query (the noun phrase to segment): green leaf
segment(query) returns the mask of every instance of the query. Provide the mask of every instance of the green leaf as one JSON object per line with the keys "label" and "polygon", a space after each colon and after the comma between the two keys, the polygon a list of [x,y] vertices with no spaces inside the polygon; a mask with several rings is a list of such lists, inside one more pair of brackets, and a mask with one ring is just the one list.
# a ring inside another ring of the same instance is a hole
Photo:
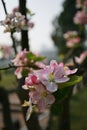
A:
{"label": "green leaf", "polygon": [[31,51],[30,53],[26,54],[27,59],[32,60],[34,60],[34,62],[41,61],[45,59],[45,57],[43,56],[38,56],[34,55]]}
{"label": "green leaf", "polygon": [[29,71],[25,69],[23,69],[22,72],[23,77],[26,77],[28,75]]}
{"label": "green leaf", "polygon": [[26,12],[31,16],[35,15],[35,13],[31,13],[31,10],[27,8],[26,7]]}
{"label": "green leaf", "polygon": [[69,87],[74,85],[78,83],[82,80],[82,76],[70,76],[70,80],[64,83],[62,83],[58,84],[58,88],[60,89],[65,87]]}
{"label": "green leaf", "polygon": [[35,62],[44,60],[46,58],[43,56],[39,57],[36,57],[34,60]]}

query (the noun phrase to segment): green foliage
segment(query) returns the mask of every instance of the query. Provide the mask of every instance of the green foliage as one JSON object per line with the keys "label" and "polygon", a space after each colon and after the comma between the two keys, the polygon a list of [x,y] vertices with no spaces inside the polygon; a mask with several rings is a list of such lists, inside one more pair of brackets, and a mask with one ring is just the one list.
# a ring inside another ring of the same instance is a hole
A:
{"label": "green foliage", "polygon": [[23,69],[22,72],[23,77],[26,77],[28,75],[29,71],[27,69]]}
{"label": "green foliage", "polygon": [[2,76],[0,83],[1,88],[2,86],[7,89],[11,89],[17,87],[18,84],[17,83],[16,76],[15,78],[14,74],[10,73],[11,74],[7,73],[4,73],[0,76]]}
{"label": "green foliage", "polygon": [[78,76],[74,75],[75,76],[70,76],[70,80],[64,83],[62,83],[58,85],[59,87],[59,89],[67,87],[69,87],[78,83],[82,80],[82,76]]}
{"label": "green foliage", "polygon": [[28,8],[26,8],[26,12],[31,16],[35,15],[35,13],[32,13],[30,9]]}
{"label": "green foliage", "polygon": [[33,60],[34,62],[41,61],[45,59],[45,57],[41,56],[37,56],[32,53],[33,52],[28,52],[30,53],[26,54],[27,59],[29,60]]}
{"label": "green foliage", "polygon": [[80,93],[78,93],[72,97],[71,103],[70,104],[71,108],[70,106],[71,120],[71,130],[87,130],[87,86],[84,86],[86,87],[82,89],[78,92]]}
{"label": "green foliage", "polygon": [[71,49],[66,47],[66,41],[63,36],[64,32],[65,34],[66,32],[71,30],[74,31],[74,30],[79,32],[79,34],[82,40],[81,42],[85,41],[84,40],[85,35],[84,32],[84,28],[83,26],[79,26],[75,24],[74,25],[73,18],[75,15],[77,11],[76,6],[75,8],[76,0],[65,0],[63,4],[63,10],[60,15],[55,18],[53,22],[54,30],[54,32],[52,34],[52,39],[54,43],[58,49],[58,53],[60,57],[61,55],[65,56],[63,57],[64,59],[62,60],[67,61],[68,58],[72,58],[74,53],[74,57],[75,55],[79,55],[83,50],[82,46],[81,46],[74,48],[74,50],[73,53]]}

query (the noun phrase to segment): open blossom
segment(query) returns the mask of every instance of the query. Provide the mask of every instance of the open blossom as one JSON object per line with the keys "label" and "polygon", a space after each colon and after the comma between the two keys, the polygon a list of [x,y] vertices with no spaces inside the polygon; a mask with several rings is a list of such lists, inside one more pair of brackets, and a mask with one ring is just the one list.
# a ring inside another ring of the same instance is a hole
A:
{"label": "open blossom", "polygon": [[48,65],[43,68],[39,70],[35,71],[35,73],[29,74],[28,77],[25,78],[25,83],[23,87],[25,89],[29,89],[29,86],[37,85],[39,83],[43,84],[46,88],[46,90],[52,93],[53,92],[57,91],[58,87],[58,83],[63,83],[68,81],[69,79],[68,75],[70,75],[76,73],[77,69],[71,70],[62,63],[58,64],[55,60],[52,60],[50,63],[50,65]]}
{"label": "open blossom", "polygon": [[82,53],[81,52],[80,57],[75,56],[77,57],[75,57],[75,62],[78,64],[82,64],[87,57],[87,52],[86,51]]}
{"label": "open blossom", "polygon": [[37,104],[38,111],[39,109],[40,111],[46,108],[50,105],[54,103],[55,99],[53,95],[47,91],[43,85],[41,84],[34,86],[35,91],[34,89],[34,91],[30,91],[29,93],[30,99],[33,104]]}
{"label": "open blossom", "polygon": [[41,69],[36,72],[42,84],[46,86],[46,88],[49,92],[53,92],[57,91],[58,87],[58,83],[63,83],[68,81],[69,79],[68,75],[75,73],[77,70],[75,72],[70,70],[68,67],[68,69],[64,69],[66,68],[63,63],[58,64],[55,60],[53,60],[49,63],[51,64],[43,69]]}
{"label": "open blossom", "polygon": [[87,13],[84,11],[78,11],[74,17],[74,23],[77,24],[87,24]]}
{"label": "open blossom", "polygon": [[31,88],[29,92],[29,101],[25,102],[24,103],[22,106],[29,106],[28,111],[27,109],[26,120],[28,120],[29,119],[33,111],[35,111],[35,110],[39,112],[43,111],[43,110],[51,105],[55,102],[55,98],[52,94],[48,92],[42,84],[37,84],[39,85],[35,85],[31,87],[32,86],[28,86]]}

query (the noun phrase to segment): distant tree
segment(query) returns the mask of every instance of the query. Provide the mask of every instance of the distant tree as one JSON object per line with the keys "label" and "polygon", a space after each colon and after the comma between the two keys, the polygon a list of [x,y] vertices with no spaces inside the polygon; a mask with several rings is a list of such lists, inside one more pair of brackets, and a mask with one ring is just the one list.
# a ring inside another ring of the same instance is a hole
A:
{"label": "distant tree", "polygon": [[[63,56],[64,57],[59,59],[63,59],[64,63],[65,62],[70,58],[73,58],[73,55],[74,53],[74,57],[75,55],[79,55],[83,50],[83,46],[78,47],[73,50],[72,49],[66,47],[66,42],[63,36],[66,32],[71,30],[72,31],[78,31],[80,36],[82,40],[81,42],[85,41],[84,40],[84,26],[82,25],[83,26],[79,26],[75,24],[74,25],[73,18],[77,10],[75,6],[76,2],[76,0],[65,0],[63,4],[63,10],[60,15],[55,18],[53,22],[54,30],[51,36],[53,41],[55,45],[58,49],[58,57],[59,57]],[[62,102],[63,111],[61,113],[58,117],[59,118],[58,123],[58,130],[68,130],[72,129],[70,127],[70,101],[72,93],[73,87],[73,86],[69,88],[69,92],[67,96],[67,98],[65,98]],[[73,53],[71,52],[73,51]]]}
{"label": "distant tree", "polygon": [[[63,34],[70,30],[74,31],[75,30],[81,33],[79,34],[81,37],[83,41],[84,39],[84,28],[83,26],[79,26],[75,24],[74,25],[73,18],[77,10],[75,6],[76,0],[65,0],[63,4],[63,10],[60,15],[55,18],[53,22],[54,30],[51,37],[52,37],[52,39],[54,43],[58,49],[58,53],[59,55],[63,55],[63,56],[67,54],[70,56],[70,52],[71,53],[69,48],[66,47],[66,42],[63,36]],[[77,56],[79,52],[79,51],[83,50],[82,49],[81,46],[78,50]],[[76,49],[75,52],[77,52]]]}

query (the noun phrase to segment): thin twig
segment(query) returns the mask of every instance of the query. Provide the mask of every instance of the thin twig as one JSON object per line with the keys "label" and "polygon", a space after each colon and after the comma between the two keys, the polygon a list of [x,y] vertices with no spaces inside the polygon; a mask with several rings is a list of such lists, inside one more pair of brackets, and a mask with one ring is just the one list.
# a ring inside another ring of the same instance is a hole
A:
{"label": "thin twig", "polygon": [[7,11],[6,6],[4,0],[2,0],[2,2],[4,9],[6,16],[8,14]]}
{"label": "thin twig", "polygon": [[[15,54],[17,54],[17,48],[16,50],[15,40],[13,36],[13,32],[11,32],[11,36],[10,34],[12,41]],[[8,13],[7,12],[6,5],[4,1],[5,0],[2,0],[2,2],[4,9],[6,16]]]}
{"label": "thin twig", "polygon": [[16,66],[9,64],[8,63],[8,67],[6,67],[0,68],[0,70],[7,70],[12,68],[25,67],[30,67],[26,65],[25,66],[21,65],[20,66]]}

